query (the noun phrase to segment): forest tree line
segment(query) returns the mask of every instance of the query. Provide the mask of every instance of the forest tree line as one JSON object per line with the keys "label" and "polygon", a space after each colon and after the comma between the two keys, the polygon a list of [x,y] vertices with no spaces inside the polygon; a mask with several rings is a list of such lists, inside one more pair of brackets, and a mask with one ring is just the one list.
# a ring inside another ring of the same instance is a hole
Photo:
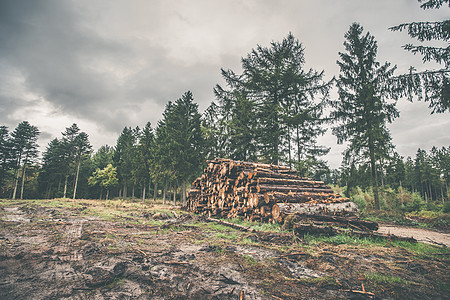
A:
{"label": "forest tree line", "polygon": [[[395,104],[399,98],[422,99],[428,102],[432,113],[450,113],[449,48],[442,48],[406,45],[404,49],[423,55],[424,62],[433,61],[444,65],[442,69],[417,72],[412,68],[408,74],[395,75],[395,66],[377,61],[377,44],[374,37],[359,24],[354,22],[344,36],[345,52],[339,52],[339,75],[328,81],[324,81],[324,70],[304,69],[305,59],[303,46],[291,33],[280,42],[272,42],[269,47],[258,46],[242,59],[242,73],[221,69],[226,86],[217,85],[214,89],[216,100],[201,114],[191,92],[187,92],[175,101],[167,103],[161,119],[154,128],[149,122],[142,128],[125,127],[118,138],[115,146],[104,145],[94,153],[87,134],[74,124],[50,142],[38,161],[38,128],[23,120],[11,133],[6,126],[0,126],[0,174],[1,196],[11,198],[49,198],[58,197],[89,198],[109,197],[156,198],[159,190],[164,200],[171,198],[175,201],[177,193],[183,202],[190,182],[201,173],[207,159],[219,157],[287,165],[295,169],[302,175],[347,187],[344,192],[350,197],[354,188],[370,189],[374,197],[374,207],[380,209],[380,196],[387,188],[407,190],[418,193],[427,201],[443,201],[448,198],[450,159],[450,147],[433,148],[428,152],[419,148],[415,158],[404,159],[396,152],[387,125],[400,116]],[[431,22],[402,24],[391,29],[400,31],[406,29],[411,37],[422,41],[449,40],[450,20],[440,22]],[[318,144],[317,140],[330,126],[339,143],[347,144],[340,170],[330,170],[323,158],[331,149]],[[438,8],[449,1],[430,1],[422,4],[423,9]],[[338,99],[330,99],[330,89],[337,89]],[[332,112],[326,114],[326,107]]]}

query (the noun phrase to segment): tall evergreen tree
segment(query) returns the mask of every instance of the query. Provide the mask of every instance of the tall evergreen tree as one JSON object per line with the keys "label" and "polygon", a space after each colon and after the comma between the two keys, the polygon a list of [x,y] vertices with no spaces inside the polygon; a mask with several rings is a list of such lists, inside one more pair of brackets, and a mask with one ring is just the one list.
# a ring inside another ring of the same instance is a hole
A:
{"label": "tall evergreen tree", "polygon": [[92,159],[92,164],[93,170],[94,170],[98,169],[96,168],[103,169],[109,164],[113,164],[114,150],[114,148],[108,145],[103,145],[93,154]]}
{"label": "tall evergreen tree", "polygon": [[[312,70],[306,71],[302,68],[305,62],[303,45],[290,33],[282,42],[272,42],[270,49],[258,45],[247,57],[242,59],[243,74],[239,75],[230,70],[222,70],[222,75],[226,81],[228,89],[224,89],[218,84],[215,89],[216,95],[224,109],[224,115],[230,120],[226,125],[236,127],[236,135],[231,132],[236,141],[231,140],[230,149],[235,147],[234,142],[241,143],[254,140],[257,152],[255,156],[267,162],[276,164],[283,161],[290,161],[292,157],[292,152],[291,144],[295,129],[297,133],[298,146],[302,139],[312,141],[324,132],[319,128],[324,121],[320,118],[323,106],[313,100],[319,94],[326,95],[329,88],[329,83],[323,83],[323,73]],[[307,147],[296,147],[300,157],[311,150]],[[315,129],[313,130],[301,132],[300,128],[307,128],[311,126]],[[250,131],[250,135],[241,132],[245,130]]]}
{"label": "tall evergreen tree", "polygon": [[169,102],[163,114],[163,118],[158,124],[156,135],[157,153],[160,167],[164,169],[167,177],[169,176],[173,179],[181,181],[182,189],[183,202],[185,202],[185,193],[186,181],[191,180],[196,177],[202,168],[204,159],[204,140],[201,129],[201,116],[198,110],[198,105],[193,102],[193,94],[189,91],[173,103]]}
{"label": "tall evergreen tree", "polygon": [[[141,132],[139,136],[139,142],[137,146],[137,167],[139,175],[139,180],[142,186],[142,197],[143,201],[145,200],[146,190],[147,185],[150,185],[150,180],[153,170],[154,139],[154,132],[149,121],[144,127]],[[150,192],[150,186],[149,189]]]}
{"label": "tall evergreen tree", "polygon": [[133,183],[133,169],[134,165],[133,163],[135,151],[136,140],[136,136],[135,131],[130,127],[125,127],[118,138],[117,143],[115,149],[114,160],[114,164],[117,168],[119,183],[122,189],[122,197],[125,198],[127,197],[127,192],[129,184]]}
{"label": "tall evergreen tree", "polygon": [[[421,72],[416,72],[414,67],[410,67],[410,73],[393,78],[391,84],[394,91],[406,96],[412,101],[413,95],[418,95],[419,99],[429,102],[429,108],[432,109],[432,113],[437,113],[450,112],[450,19],[442,21],[428,22],[414,22],[401,24],[390,28],[390,30],[397,31],[407,30],[409,36],[418,40],[422,44],[418,45],[408,44],[403,46],[404,49],[413,53],[422,55],[424,63],[432,61],[445,66],[437,70],[428,70]],[[450,7],[450,0],[417,0],[423,5],[419,6],[424,9],[438,9],[444,6]],[[447,47],[436,47],[436,41],[447,42]],[[432,42],[429,44],[423,44],[426,42]]]}
{"label": "tall evergreen tree", "polygon": [[80,167],[82,163],[83,160],[90,157],[90,154],[92,147],[88,139],[88,135],[84,132],[80,132],[76,137],[74,141],[74,145],[73,149],[74,151],[76,171],[75,172],[75,181],[74,186],[73,199],[77,198],[76,197],[80,172]]}
{"label": "tall evergreen tree", "polygon": [[37,158],[38,152],[37,148],[38,148],[37,140],[40,132],[36,126],[32,126],[28,121],[21,121],[15,129],[11,134],[11,147],[13,155],[15,162],[15,175],[14,188],[12,198],[14,199],[16,198],[19,180],[19,175],[21,175],[21,187],[20,198],[23,198],[24,185],[26,173],[26,168],[33,160]]}
{"label": "tall evergreen tree", "polygon": [[92,147],[89,141],[88,136],[85,132],[81,132],[80,128],[75,123],[68,127],[62,134],[61,145],[64,149],[64,160],[66,164],[66,169],[69,171],[66,174],[64,192],[64,198],[67,194],[67,188],[68,178],[71,172],[73,175],[73,194],[72,198],[75,199],[76,197],[80,172],[80,168],[83,161],[90,156],[90,152]]}
{"label": "tall evergreen tree", "polygon": [[212,102],[208,108],[204,111],[202,118],[202,132],[205,139],[205,154],[207,159],[213,159],[219,157],[231,157],[230,152],[227,148],[227,138],[229,135],[227,131],[227,127],[224,118],[225,114],[220,111],[223,109],[214,102]]}
{"label": "tall evergreen tree", "polygon": [[346,41],[344,43],[346,53],[339,52],[340,59],[337,63],[341,71],[338,81],[338,87],[339,99],[331,102],[333,109],[331,116],[338,124],[333,129],[333,134],[337,136],[338,143],[349,142],[345,155],[346,159],[358,156],[368,160],[371,167],[372,183],[375,199],[375,208],[380,209],[378,192],[377,165],[381,157],[386,156],[393,147],[389,131],[386,126],[387,122],[392,122],[399,114],[394,103],[389,103],[385,100],[387,96],[385,88],[386,83],[393,74],[395,68],[390,68],[389,62],[382,65],[376,61],[377,44],[373,36],[368,33],[363,34],[363,27],[359,24],[353,23],[345,34]]}
{"label": "tall evergreen tree", "polygon": [[7,178],[8,172],[12,168],[11,153],[11,143],[8,128],[5,126],[0,126],[0,196],[3,195],[5,184]]}

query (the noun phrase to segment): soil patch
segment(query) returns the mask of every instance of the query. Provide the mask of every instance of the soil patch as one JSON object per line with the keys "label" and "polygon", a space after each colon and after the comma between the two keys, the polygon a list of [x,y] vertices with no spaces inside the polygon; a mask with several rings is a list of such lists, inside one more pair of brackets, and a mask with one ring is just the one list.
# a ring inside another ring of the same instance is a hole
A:
{"label": "soil patch", "polygon": [[[0,205],[0,299],[346,299],[356,297],[371,297],[356,291],[367,290],[378,298],[445,299],[449,292],[448,252],[445,248],[433,247],[426,255],[387,243],[369,245],[328,242],[309,242],[299,239],[287,232],[244,232],[212,222],[203,222],[201,217],[187,214],[173,207],[80,200],[62,200],[58,203],[39,201],[8,202],[4,200]],[[151,218],[158,213],[158,218]]]}

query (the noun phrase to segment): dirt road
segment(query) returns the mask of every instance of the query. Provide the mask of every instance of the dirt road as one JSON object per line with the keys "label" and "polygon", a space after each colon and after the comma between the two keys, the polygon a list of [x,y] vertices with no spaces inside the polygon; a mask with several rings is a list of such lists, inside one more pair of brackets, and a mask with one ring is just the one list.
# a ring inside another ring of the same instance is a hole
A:
{"label": "dirt road", "polygon": [[289,233],[264,228],[262,223],[256,233],[243,232],[167,206],[147,205],[117,201],[67,200],[9,201],[0,199],[0,299],[267,299],[346,299],[358,297],[369,299],[374,295],[380,299],[446,299],[450,280],[448,269],[450,252],[446,248],[430,246],[419,253],[407,246],[396,246],[389,242],[370,243],[347,240],[324,241],[298,238]]}
{"label": "dirt road", "polygon": [[431,230],[415,228],[393,225],[384,224],[380,224],[378,232],[386,234],[391,234],[403,237],[414,237],[417,241],[431,244],[440,245],[445,245],[446,247],[450,247],[450,234],[440,232]]}

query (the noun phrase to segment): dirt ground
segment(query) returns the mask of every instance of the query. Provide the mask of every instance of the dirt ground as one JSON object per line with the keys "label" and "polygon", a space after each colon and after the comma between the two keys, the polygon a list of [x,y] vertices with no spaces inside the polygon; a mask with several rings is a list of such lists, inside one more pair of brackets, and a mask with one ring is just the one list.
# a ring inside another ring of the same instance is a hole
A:
{"label": "dirt ground", "polygon": [[426,243],[450,247],[450,234],[442,232],[424,229],[401,226],[386,224],[381,224],[378,230],[378,232],[387,234],[391,234],[403,237],[412,237],[421,242]]}
{"label": "dirt ground", "polygon": [[346,240],[305,237],[300,238],[267,224],[254,224],[255,232],[244,232],[206,220],[200,216],[190,215],[174,207],[115,201],[71,200],[52,200],[16,201],[0,200],[0,299],[371,299],[449,299],[449,252],[447,248],[419,243],[415,245],[386,241]]}

